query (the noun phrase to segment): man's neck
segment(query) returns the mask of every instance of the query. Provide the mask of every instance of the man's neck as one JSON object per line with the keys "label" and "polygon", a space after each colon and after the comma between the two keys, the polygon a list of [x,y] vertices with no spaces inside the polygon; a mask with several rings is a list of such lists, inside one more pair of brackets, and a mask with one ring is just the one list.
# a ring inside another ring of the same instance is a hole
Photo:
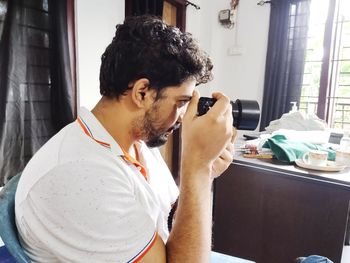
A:
{"label": "man's neck", "polygon": [[126,109],[125,104],[122,100],[112,99],[102,97],[101,99],[91,111],[93,114],[107,131],[119,145],[123,150],[130,153],[134,153],[133,145],[135,140],[132,136],[131,124],[133,119],[128,110]]}

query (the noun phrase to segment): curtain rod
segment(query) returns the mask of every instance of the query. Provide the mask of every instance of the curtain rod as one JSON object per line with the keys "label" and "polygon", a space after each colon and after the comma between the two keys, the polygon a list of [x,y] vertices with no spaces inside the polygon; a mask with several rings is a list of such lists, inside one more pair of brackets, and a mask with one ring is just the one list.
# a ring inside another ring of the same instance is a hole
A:
{"label": "curtain rod", "polygon": [[262,6],[266,4],[271,4],[271,1],[266,1],[262,0],[258,2],[257,5]]}

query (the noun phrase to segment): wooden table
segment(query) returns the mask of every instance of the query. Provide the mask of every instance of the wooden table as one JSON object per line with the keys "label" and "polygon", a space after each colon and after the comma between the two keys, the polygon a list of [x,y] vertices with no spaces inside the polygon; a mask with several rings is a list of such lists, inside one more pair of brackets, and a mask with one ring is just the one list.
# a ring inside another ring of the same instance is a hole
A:
{"label": "wooden table", "polygon": [[350,169],[348,168],[340,172],[320,172],[308,170],[292,165],[284,165],[275,160],[266,160],[248,159],[238,156],[225,173],[215,182],[214,191],[214,223],[213,228],[214,250],[224,253],[252,260],[258,263],[292,263],[296,257],[316,254],[326,256],[336,263],[340,263],[342,254],[346,230],[350,196]]}

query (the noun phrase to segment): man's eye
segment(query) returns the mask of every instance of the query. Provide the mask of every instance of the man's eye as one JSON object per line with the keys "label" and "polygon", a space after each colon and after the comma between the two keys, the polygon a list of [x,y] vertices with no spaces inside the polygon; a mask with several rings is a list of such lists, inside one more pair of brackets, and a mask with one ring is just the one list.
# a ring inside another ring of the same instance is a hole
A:
{"label": "man's eye", "polygon": [[190,101],[188,100],[181,100],[183,101],[178,101],[177,106],[179,108],[184,106]]}

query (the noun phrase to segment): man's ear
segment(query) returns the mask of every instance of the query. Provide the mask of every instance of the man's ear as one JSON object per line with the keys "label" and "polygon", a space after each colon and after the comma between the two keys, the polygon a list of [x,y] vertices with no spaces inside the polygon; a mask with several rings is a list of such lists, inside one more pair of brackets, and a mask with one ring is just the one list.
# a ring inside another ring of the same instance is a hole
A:
{"label": "man's ear", "polygon": [[142,78],[137,80],[130,84],[131,86],[131,99],[134,104],[138,107],[143,108],[145,105],[149,104],[149,100],[152,99],[153,102],[153,98],[155,90],[151,89],[149,80],[146,78]]}

